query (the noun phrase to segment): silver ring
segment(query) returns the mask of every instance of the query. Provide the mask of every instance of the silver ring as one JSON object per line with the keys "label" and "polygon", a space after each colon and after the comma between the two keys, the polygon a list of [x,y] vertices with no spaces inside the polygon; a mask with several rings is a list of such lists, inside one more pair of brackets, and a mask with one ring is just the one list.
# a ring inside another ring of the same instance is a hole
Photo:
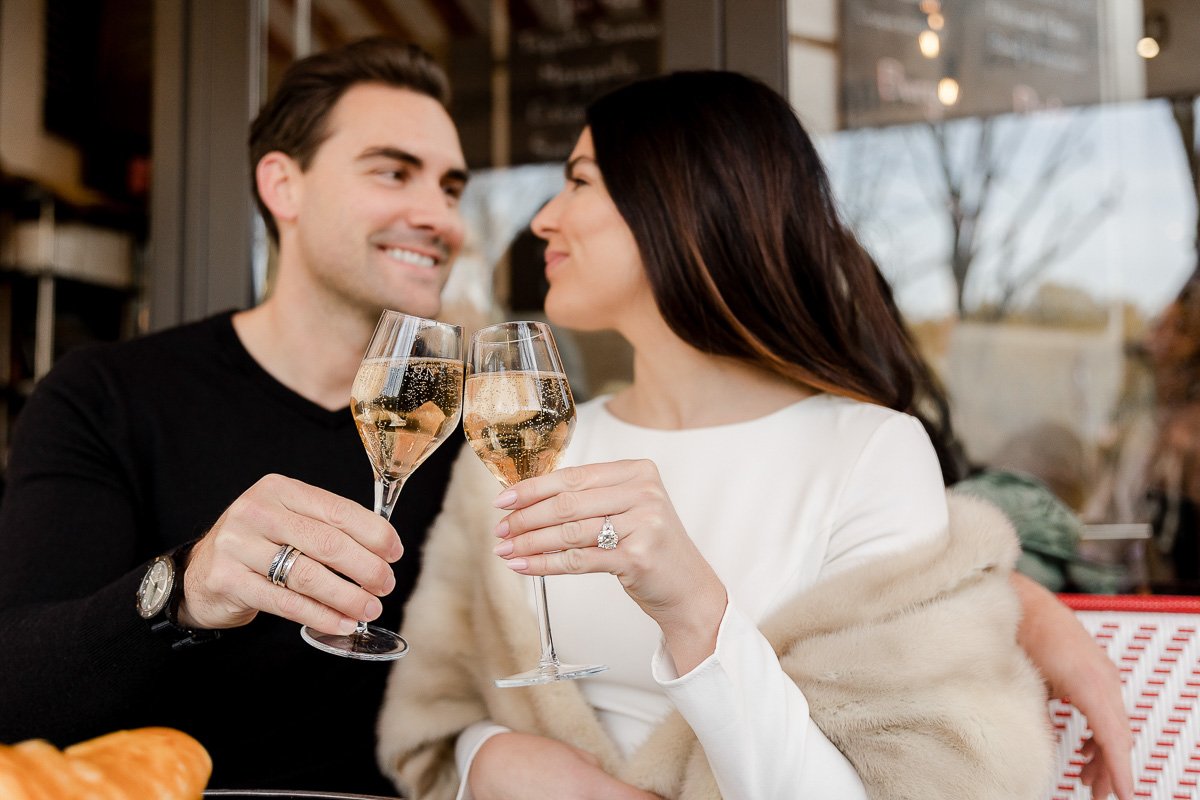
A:
{"label": "silver ring", "polygon": [[277,583],[276,577],[283,561],[295,548],[290,545],[283,545],[275,554],[266,573],[266,577],[274,583]]}
{"label": "silver ring", "polygon": [[274,584],[280,586],[286,586],[286,581],[295,562],[302,552],[291,545],[283,545],[275,555],[267,572],[267,577]]}
{"label": "silver ring", "polygon": [[293,547],[283,560],[273,580],[276,585],[286,587],[288,578],[293,567],[297,560],[302,554],[300,550]]}
{"label": "silver ring", "polygon": [[613,526],[609,515],[605,515],[603,524],[597,537],[597,545],[600,549],[611,550],[616,548],[618,543],[619,538]]}

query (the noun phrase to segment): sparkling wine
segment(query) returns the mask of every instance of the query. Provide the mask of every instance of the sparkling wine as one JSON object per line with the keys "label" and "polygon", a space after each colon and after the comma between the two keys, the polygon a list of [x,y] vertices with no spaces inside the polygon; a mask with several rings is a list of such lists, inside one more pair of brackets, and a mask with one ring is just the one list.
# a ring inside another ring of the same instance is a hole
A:
{"label": "sparkling wine", "polygon": [[465,385],[464,431],[468,442],[485,465],[505,486],[552,471],[571,438],[575,423],[574,403],[565,374],[535,371],[481,372],[468,378]]}
{"label": "sparkling wine", "polygon": [[413,358],[401,361],[390,359],[370,359],[363,362],[357,374],[352,391],[351,408],[358,431],[377,474],[393,479],[403,479],[419,466],[450,433],[457,424],[462,400],[463,363],[457,360],[434,358]]}

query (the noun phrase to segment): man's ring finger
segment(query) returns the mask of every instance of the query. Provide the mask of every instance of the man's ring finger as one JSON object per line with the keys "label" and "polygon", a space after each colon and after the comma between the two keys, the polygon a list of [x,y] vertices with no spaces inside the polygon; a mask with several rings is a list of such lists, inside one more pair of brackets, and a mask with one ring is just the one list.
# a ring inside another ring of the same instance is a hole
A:
{"label": "man's ring finger", "polygon": [[600,549],[611,550],[616,548],[619,540],[618,535],[613,526],[609,515],[606,515],[602,526],[596,540],[597,545]]}

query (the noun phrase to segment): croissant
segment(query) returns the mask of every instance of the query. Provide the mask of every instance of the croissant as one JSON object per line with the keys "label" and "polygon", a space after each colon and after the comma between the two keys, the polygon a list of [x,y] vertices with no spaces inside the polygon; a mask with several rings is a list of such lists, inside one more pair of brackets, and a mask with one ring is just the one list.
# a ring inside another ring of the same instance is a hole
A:
{"label": "croissant", "polygon": [[0,798],[6,800],[199,800],[211,773],[211,757],[200,743],[186,734],[170,728],[142,728],[108,734],[73,745],[61,751],[44,740],[28,740],[12,746],[0,745]]}

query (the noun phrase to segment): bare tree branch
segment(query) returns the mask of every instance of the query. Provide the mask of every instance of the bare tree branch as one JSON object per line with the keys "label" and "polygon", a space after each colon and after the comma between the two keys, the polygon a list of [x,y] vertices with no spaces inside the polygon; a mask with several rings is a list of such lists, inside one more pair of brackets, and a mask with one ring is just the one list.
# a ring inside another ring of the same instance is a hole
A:
{"label": "bare tree branch", "polygon": [[[949,207],[949,190],[950,183],[947,175],[946,180],[940,183],[928,182],[918,182],[918,186],[926,196],[927,201],[932,208],[944,209]],[[907,132],[908,143],[911,151],[922,149],[932,142],[935,146],[931,157],[938,159],[935,140],[936,134],[927,129],[931,136],[917,136],[915,131],[911,129]]]}
{"label": "bare tree branch", "polygon": [[[1054,226],[1047,229],[1047,238],[1040,252],[1034,256],[1023,271],[1004,283],[1000,300],[996,303],[993,313],[996,320],[1004,317],[1017,293],[1050,267],[1076,250],[1094,233],[1100,221],[1113,211],[1118,203],[1121,192],[1119,183],[1113,185],[1087,212],[1078,216],[1064,227]],[[1059,217],[1066,218],[1065,213]]]}
{"label": "bare tree branch", "polygon": [[[927,276],[932,268],[949,266],[954,285],[956,310],[961,317],[967,313],[967,297],[983,264],[998,285],[1001,301],[990,309],[995,318],[1008,313],[1021,290],[1082,246],[1120,198],[1115,185],[1081,212],[1054,191],[1094,153],[1094,115],[1077,111],[1044,134],[1040,122],[1011,117],[952,121],[933,121],[906,129],[903,135],[914,158],[928,166],[918,170],[917,186],[930,206],[949,224],[949,249],[938,261],[917,260],[909,253],[903,270],[891,270],[893,283],[898,286]],[[853,207],[853,224],[886,231],[888,224],[905,225],[912,208],[888,202],[892,183],[898,180],[895,160],[886,156],[868,135],[855,140],[854,149],[874,150],[875,157],[850,153],[854,195],[863,199]],[[1043,241],[1031,249],[1027,244],[1032,230],[1043,231]],[[1190,164],[1197,164],[1196,151],[1192,147]],[[883,217],[894,213],[900,216],[892,221]],[[1200,247],[1200,221],[1196,238]]]}
{"label": "bare tree branch", "polygon": [[991,140],[995,118],[989,118],[981,122],[979,136],[976,148],[976,173],[980,176],[972,207],[966,213],[964,224],[968,229],[964,237],[965,257],[969,263],[974,262],[978,252],[978,231],[982,222],[981,218],[988,204],[992,183],[998,164],[993,158]]}
{"label": "bare tree branch", "polygon": [[966,224],[966,215],[963,203],[962,176],[954,173],[952,155],[948,141],[946,123],[929,123],[928,128],[933,136],[936,157],[944,180],[946,192],[946,206],[950,216],[951,236],[950,264],[956,290],[956,306],[960,316],[965,312],[964,297],[964,287],[971,263],[969,255],[973,242],[963,238],[973,236],[973,229]]}
{"label": "bare tree branch", "polygon": [[853,187],[853,193],[845,192],[842,197],[853,198],[853,202],[845,204],[842,209],[849,227],[857,232],[868,220],[878,219],[882,201],[887,193],[887,187],[896,171],[880,156],[871,136],[862,131],[853,137],[848,158],[854,169],[848,180]]}
{"label": "bare tree branch", "polygon": [[[1002,292],[1003,301],[994,308],[994,314],[1006,311],[1013,295],[1024,285],[1042,272],[1046,265],[1040,265],[1038,257],[1023,269],[1018,269],[1017,252],[1018,243],[1027,232],[1033,219],[1041,213],[1052,194],[1050,189],[1066,171],[1090,153],[1086,133],[1091,124],[1089,119],[1076,114],[1061,130],[1041,160],[1037,173],[1016,205],[1006,224],[997,244],[988,248],[996,250],[997,276],[1005,288]],[[1056,207],[1056,218],[1047,229],[1062,237],[1071,226],[1067,221],[1071,213],[1065,203]],[[1103,206],[1105,197],[1098,205]]]}

